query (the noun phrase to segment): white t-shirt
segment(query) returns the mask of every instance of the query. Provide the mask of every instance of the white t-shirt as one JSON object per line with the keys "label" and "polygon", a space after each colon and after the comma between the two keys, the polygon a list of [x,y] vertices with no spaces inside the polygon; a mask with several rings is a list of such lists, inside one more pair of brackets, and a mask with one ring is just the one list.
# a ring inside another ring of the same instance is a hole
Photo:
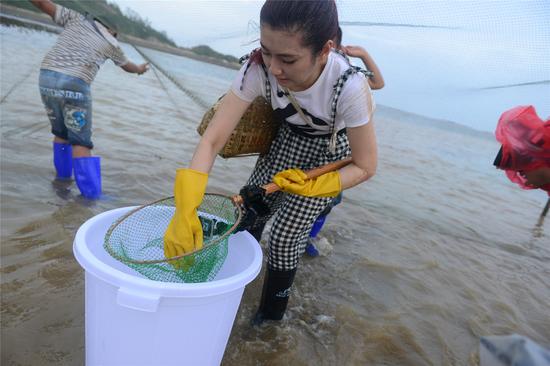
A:
{"label": "white t-shirt", "polygon": [[[282,93],[282,87],[278,85],[276,78],[268,71],[271,90],[271,103],[276,117],[280,117],[309,135],[327,135],[332,131],[331,112],[331,107],[334,94],[334,85],[338,79],[350,66],[347,60],[335,52],[330,52],[327,62],[321,74],[314,84],[306,90],[292,93],[306,116],[317,128],[312,128],[302,120],[301,116],[297,113],[287,96]],[[369,108],[375,109],[370,88],[364,74],[356,73],[351,75],[345,83],[338,100],[336,118],[336,132],[346,127],[357,127],[368,123],[372,112]],[[261,66],[255,63],[250,66],[242,83],[242,90],[240,89],[244,71],[246,67],[246,62],[232,83],[232,91],[240,98],[245,101],[250,102],[259,96],[266,97],[265,86],[265,74]]]}

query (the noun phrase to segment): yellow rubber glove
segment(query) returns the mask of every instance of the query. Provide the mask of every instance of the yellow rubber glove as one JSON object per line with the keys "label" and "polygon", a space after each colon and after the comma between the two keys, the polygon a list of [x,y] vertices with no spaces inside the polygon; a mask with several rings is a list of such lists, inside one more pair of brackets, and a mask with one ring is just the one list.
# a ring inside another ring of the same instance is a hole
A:
{"label": "yellow rubber glove", "polygon": [[177,169],[174,187],[174,196],[176,209],[175,213],[170,222],[164,236],[164,253],[166,258],[177,256],[202,248],[203,242],[203,237],[202,226],[197,214],[197,210],[203,199],[205,192],[208,178],[208,174],[190,169]]}
{"label": "yellow rubber glove", "polygon": [[290,193],[310,197],[335,197],[340,193],[341,187],[340,176],[338,172],[330,172],[313,179],[308,179],[305,173],[299,169],[289,169],[279,173],[274,176],[273,181],[276,184],[284,191]]}

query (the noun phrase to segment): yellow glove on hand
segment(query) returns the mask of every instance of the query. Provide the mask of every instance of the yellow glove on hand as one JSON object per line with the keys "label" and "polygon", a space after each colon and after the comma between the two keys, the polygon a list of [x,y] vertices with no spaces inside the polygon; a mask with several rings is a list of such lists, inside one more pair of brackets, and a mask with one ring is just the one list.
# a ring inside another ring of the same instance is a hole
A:
{"label": "yellow glove on hand", "polygon": [[175,213],[170,222],[164,236],[164,253],[166,258],[177,256],[202,248],[203,242],[203,237],[202,226],[197,213],[197,209],[201,203],[205,192],[208,178],[208,174],[190,169],[177,169],[174,187],[174,196],[176,209]]}
{"label": "yellow glove on hand", "polygon": [[299,169],[289,169],[279,173],[274,176],[273,181],[278,186],[285,192],[310,197],[335,197],[340,193],[341,187],[340,176],[338,172],[330,172],[313,179],[308,179],[305,173]]}

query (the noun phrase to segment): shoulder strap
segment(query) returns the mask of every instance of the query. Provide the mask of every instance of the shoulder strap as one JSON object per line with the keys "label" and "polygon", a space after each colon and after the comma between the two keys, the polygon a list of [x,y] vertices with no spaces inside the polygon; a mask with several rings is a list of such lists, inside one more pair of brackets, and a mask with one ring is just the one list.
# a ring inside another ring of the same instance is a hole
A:
{"label": "shoulder strap", "polygon": [[111,45],[115,47],[119,47],[118,43],[117,43],[115,38],[114,40],[115,44],[113,44],[113,41],[108,39],[104,33],[99,29],[96,23],[95,19],[93,15],[87,12],[86,12],[84,16],[86,20],[87,21],[91,24],[95,31],[106,41]]}
{"label": "shoulder strap", "polygon": [[94,19],[93,15],[87,12],[86,12],[84,16],[86,20],[90,23],[96,32],[103,38],[105,38],[97,26]]}
{"label": "shoulder strap", "polygon": [[344,52],[339,49],[335,48],[332,48],[333,51],[345,59],[348,63],[349,64],[351,65],[349,58]]}
{"label": "shoulder strap", "polygon": [[[337,80],[333,87],[334,95],[331,104],[331,117],[332,123],[331,140],[329,146],[329,148],[333,153],[335,148],[336,142],[337,132],[335,128],[335,123],[337,111],[337,106],[339,98],[343,89],[344,85],[351,75],[358,73],[362,73],[368,79],[373,73],[369,71],[359,67],[350,65],[350,66]],[[367,102],[369,105],[369,120],[371,119],[373,111],[372,108],[372,99],[369,92]]]}
{"label": "shoulder strap", "polygon": [[351,65],[349,57],[344,52],[339,49],[333,48],[332,50],[340,56],[344,58],[350,66],[351,67],[355,68],[361,71],[366,77],[370,78],[374,76],[374,72],[366,68],[364,69],[360,69],[362,68]]}
{"label": "shoulder strap", "polygon": [[283,86],[283,90],[290,101],[304,122],[311,127],[315,129],[316,129],[316,127],[305,115],[299,104],[292,93],[291,93],[289,89]]}

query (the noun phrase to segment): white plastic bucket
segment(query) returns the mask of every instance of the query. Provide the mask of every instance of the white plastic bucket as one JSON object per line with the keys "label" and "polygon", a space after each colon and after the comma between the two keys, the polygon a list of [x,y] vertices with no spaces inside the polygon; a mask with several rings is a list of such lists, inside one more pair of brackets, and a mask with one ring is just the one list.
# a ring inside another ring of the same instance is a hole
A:
{"label": "white plastic bucket", "polygon": [[245,286],[259,274],[262,263],[262,251],[257,241],[247,232],[240,232],[230,237],[228,245],[229,251],[223,266],[213,281],[193,284],[156,282],[145,278],[138,273],[109,256],[103,247],[105,233],[113,222],[134,207],[126,207],[105,212],[86,221],[78,230],[74,241],[73,250],[76,258],[85,271],[85,341],[86,365],[121,366],[220,365]]}

